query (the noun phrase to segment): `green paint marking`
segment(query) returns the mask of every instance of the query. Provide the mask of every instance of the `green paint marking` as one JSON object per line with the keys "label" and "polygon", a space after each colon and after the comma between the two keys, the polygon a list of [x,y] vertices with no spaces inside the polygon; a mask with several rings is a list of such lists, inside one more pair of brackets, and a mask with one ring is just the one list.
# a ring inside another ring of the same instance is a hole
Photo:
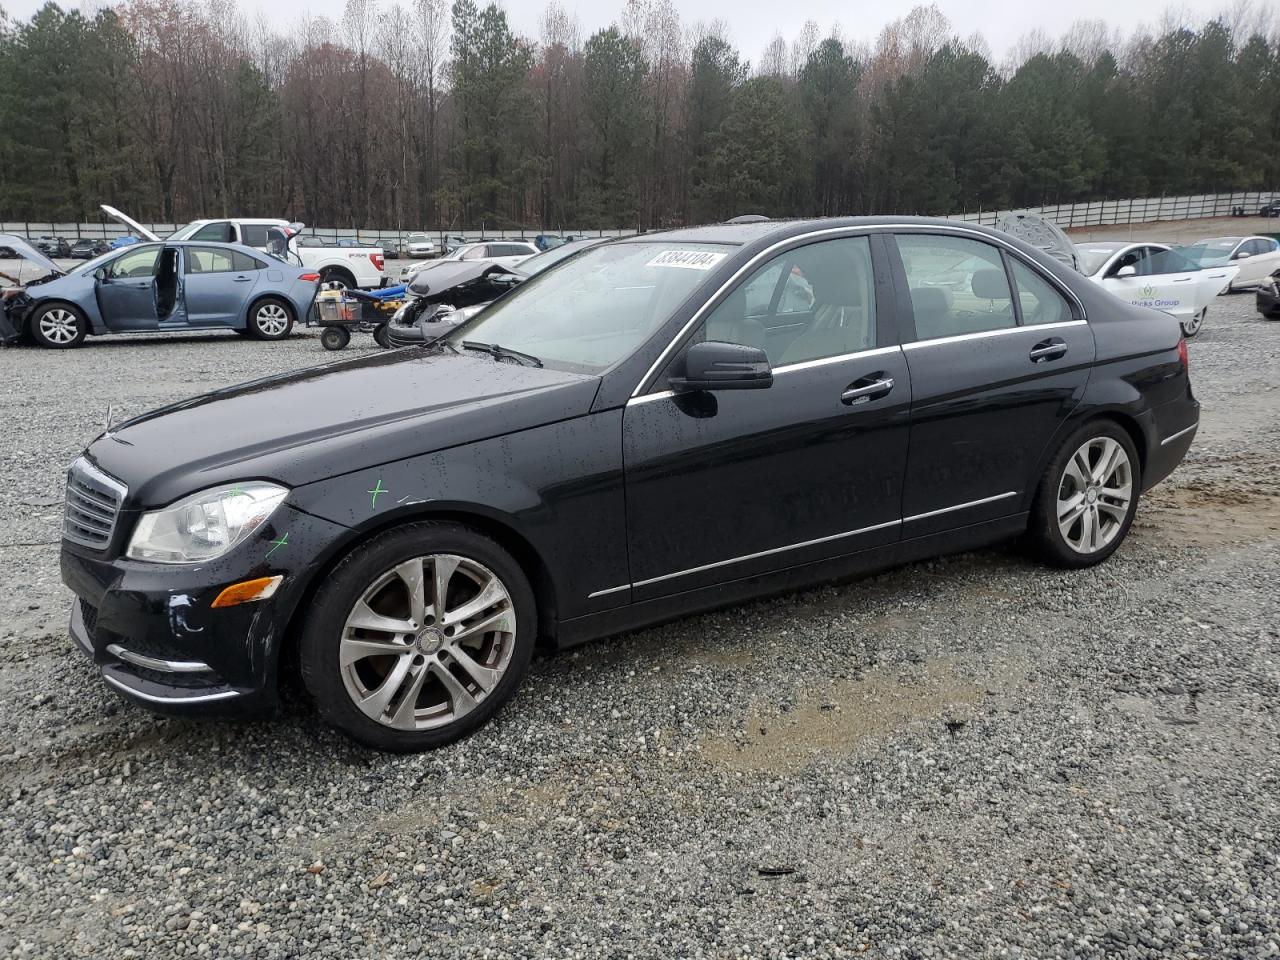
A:
{"label": "green paint marking", "polygon": [[365,492],[372,494],[371,503],[371,509],[376,509],[376,500],[379,495],[389,492],[386,488],[382,487],[382,481],[380,476],[374,488]]}
{"label": "green paint marking", "polygon": [[278,539],[270,541],[273,545],[266,555],[268,558],[280,547],[288,545],[288,533],[287,531]]}
{"label": "green paint marking", "polygon": [[224,499],[230,499],[244,494],[244,491],[237,484],[228,490],[224,496]]}

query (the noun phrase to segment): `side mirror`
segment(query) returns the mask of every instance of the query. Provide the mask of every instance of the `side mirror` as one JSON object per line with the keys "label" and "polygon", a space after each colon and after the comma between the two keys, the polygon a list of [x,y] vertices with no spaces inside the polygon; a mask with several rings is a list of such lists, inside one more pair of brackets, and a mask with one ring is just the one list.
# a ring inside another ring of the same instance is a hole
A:
{"label": "side mirror", "polygon": [[1253,255],[1247,251],[1240,251],[1235,254],[1234,259],[1239,260],[1247,259]]}
{"label": "side mirror", "polygon": [[105,267],[99,267],[93,272],[94,279],[100,282],[110,282],[107,271]]}
{"label": "side mirror", "polygon": [[1137,272],[1135,266],[1131,265],[1127,265],[1122,267],[1116,272],[1115,276],[1119,278],[1135,276]]}
{"label": "side mirror", "polygon": [[705,390],[761,389],[771,387],[774,378],[764,349],[742,344],[714,341],[704,341],[692,345],[685,354],[685,375],[681,377],[669,377],[668,384],[672,390],[678,392]]}

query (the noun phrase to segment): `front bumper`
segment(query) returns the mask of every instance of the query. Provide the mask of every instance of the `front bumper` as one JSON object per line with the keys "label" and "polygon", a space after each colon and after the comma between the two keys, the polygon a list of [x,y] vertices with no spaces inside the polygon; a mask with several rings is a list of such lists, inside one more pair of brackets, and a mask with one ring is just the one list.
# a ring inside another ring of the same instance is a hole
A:
{"label": "front bumper", "polygon": [[1271,280],[1258,287],[1256,293],[1256,307],[1258,312],[1267,318],[1275,319],[1280,318],[1280,281]]}
{"label": "front bumper", "polygon": [[[260,716],[272,712],[276,703],[277,663],[287,628],[315,569],[341,540],[347,529],[284,506],[252,538],[221,559],[208,564],[168,565],[129,561],[116,554],[105,556],[64,541],[61,556],[62,580],[76,594],[70,617],[70,634],[77,646],[93,660],[108,685],[133,701],[158,712],[188,716]],[[244,580],[280,575],[283,582],[272,598],[215,609],[211,603],[225,587]],[[286,540],[284,547],[271,548],[280,538]]]}

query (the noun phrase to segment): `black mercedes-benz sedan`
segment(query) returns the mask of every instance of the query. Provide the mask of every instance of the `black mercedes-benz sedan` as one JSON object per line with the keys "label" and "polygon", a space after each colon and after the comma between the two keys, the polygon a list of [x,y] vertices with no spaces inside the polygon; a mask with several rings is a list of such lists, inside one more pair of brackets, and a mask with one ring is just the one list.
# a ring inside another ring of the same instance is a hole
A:
{"label": "black mercedes-benz sedan", "polygon": [[378,748],[410,752],[451,742],[482,724],[517,690],[538,640],[562,647],[670,618],[856,572],[1023,535],[1047,562],[1074,569],[1103,562],[1125,539],[1141,493],[1167,476],[1183,458],[1198,427],[1185,346],[1172,316],[1125,303],[1041,251],[1000,232],[945,221],[879,218],[721,225],[644,235],[593,248],[528,281],[436,342],[262,379],[179,403],[110,428],[69,469],[61,572],[75,595],[70,632],[115,690],[152,708],[178,714],[256,713],[273,707],[282,674],[297,671],[323,717],[355,739]]}

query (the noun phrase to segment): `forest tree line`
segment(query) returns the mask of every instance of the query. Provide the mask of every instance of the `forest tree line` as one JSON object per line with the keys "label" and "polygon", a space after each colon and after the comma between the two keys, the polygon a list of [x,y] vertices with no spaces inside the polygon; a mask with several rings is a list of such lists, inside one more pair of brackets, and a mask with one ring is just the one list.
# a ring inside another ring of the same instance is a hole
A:
{"label": "forest tree line", "polygon": [[108,201],[143,221],[180,222],[199,216],[285,216],[324,226],[455,230],[481,227],[653,228],[738,215],[932,214],[1122,197],[1272,188],[1280,184],[1280,36],[1264,5],[1196,24],[1167,17],[1159,27],[1123,37],[1100,21],[1080,21],[1062,38],[1030,34],[998,62],[979,34],[962,38],[936,7],[922,7],[887,25],[873,42],[854,42],[809,22],[790,42],[779,35],[753,63],[735,46],[724,23],[683,23],[672,0],[626,0],[614,25],[587,35],[555,0],[545,8],[538,37],[519,36],[500,7],[470,0],[348,1],[343,17],[279,25],[242,16],[232,0],[128,0],[89,16],[48,4],[25,22],[0,17],[0,220],[88,220]]}

